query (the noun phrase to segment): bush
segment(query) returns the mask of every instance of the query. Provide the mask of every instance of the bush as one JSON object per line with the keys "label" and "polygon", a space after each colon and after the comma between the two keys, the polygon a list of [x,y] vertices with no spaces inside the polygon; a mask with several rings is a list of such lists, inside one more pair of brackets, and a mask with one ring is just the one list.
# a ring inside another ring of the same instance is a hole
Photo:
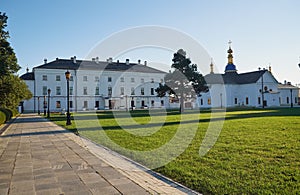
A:
{"label": "bush", "polygon": [[19,113],[17,109],[13,109],[12,112],[13,115],[12,116],[14,117],[18,115]]}
{"label": "bush", "polygon": [[6,116],[4,112],[0,111],[0,125],[5,123],[6,121]]}
{"label": "bush", "polygon": [[6,116],[6,121],[5,122],[9,121],[12,117],[13,115],[13,114],[12,110],[4,108],[0,108],[0,112],[1,110]]}

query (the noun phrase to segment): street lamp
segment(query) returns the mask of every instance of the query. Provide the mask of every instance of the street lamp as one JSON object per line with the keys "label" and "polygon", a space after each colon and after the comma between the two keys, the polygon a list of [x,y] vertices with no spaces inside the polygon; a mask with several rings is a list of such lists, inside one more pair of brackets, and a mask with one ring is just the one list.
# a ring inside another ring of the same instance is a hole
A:
{"label": "street lamp", "polygon": [[293,108],[293,104],[292,93],[292,89],[290,89],[290,93],[291,103],[291,108]]}
{"label": "street lamp", "polygon": [[266,107],[265,106],[264,97],[264,90],[263,92],[264,88],[264,84],[263,75],[262,73],[262,79],[261,77],[262,83],[261,90],[262,96],[261,94],[262,98],[262,108]]}
{"label": "street lamp", "polygon": [[66,125],[71,125],[70,111],[69,94],[69,82],[71,74],[68,70],[66,73],[65,71],[65,75],[67,82],[67,118]]}
{"label": "street lamp", "polygon": [[49,88],[47,92],[48,92],[48,107],[47,114],[47,118],[50,118],[50,97],[51,89]]}
{"label": "street lamp", "polygon": [[222,102],[222,93],[220,93],[220,99],[221,109],[223,107]]}
{"label": "street lamp", "polygon": [[38,95],[38,115],[40,115],[40,97]]}
{"label": "street lamp", "polygon": [[46,95],[44,95],[44,104],[43,102],[44,106],[44,116],[46,116],[46,112],[47,104],[46,99]]}

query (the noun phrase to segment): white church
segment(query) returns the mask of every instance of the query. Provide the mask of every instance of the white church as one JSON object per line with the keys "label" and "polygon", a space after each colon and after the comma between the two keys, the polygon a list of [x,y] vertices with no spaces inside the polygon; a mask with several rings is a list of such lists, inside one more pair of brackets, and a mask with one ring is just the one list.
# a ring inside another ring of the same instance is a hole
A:
{"label": "white church", "polygon": [[288,106],[292,107],[298,105],[299,88],[294,86],[289,82],[284,81],[284,84],[279,83],[273,75],[270,66],[268,70],[264,69],[261,69],[257,71],[243,73],[239,74],[236,67],[233,62],[233,51],[229,45],[228,54],[228,62],[225,68],[225,74],[220,74],[214,73],[213,64],[210,65],[211,70],[210,74],[206,75],[205,79],[209,88],[208,93],[201,93],[201,95],[198,99],[198,105],[203,108],[220,107],[270,107]]}

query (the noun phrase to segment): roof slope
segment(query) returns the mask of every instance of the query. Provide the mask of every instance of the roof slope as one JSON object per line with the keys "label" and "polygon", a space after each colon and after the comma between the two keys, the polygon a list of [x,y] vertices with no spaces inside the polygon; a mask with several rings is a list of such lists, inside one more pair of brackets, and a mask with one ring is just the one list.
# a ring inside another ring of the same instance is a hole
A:
{"label": "roof slope", "polygon": [[[208,84],[247,84],[256,83],[267,70],[262,70],[258,71],[250,72],[239,74],[235,72],[231,72],[223,74],[209,74],[205,76],[205,79]],[[274,78],[274,79],[276,82],[278,81]]]}
{"label": "roof slope", "polygon": [[32,72],[28,72],[24,74],[20,77],[22,80],[34,80],[34,73]]}
{"label": "roof slope", "polygon": [[97,70],[118,71],[138,72],[147,73],[161,73],[165,74],[166,72],[161,71],[144,65],[140,64],[131,63],[127,65],[126,63],[114,62],[111,63],[107,62],[100,61],[98,62],[94,61],[80,60],[76,60],[75,64],[73,60],[67,59],[58,59],[56,60],[48,63],[35,67],[35,69],[54,69],[75,70]]}

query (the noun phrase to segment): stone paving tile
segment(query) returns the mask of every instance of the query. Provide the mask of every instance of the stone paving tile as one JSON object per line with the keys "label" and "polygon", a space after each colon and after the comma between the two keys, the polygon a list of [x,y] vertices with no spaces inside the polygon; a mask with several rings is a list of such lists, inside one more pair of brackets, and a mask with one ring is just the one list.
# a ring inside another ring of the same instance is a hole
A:
{"label": "stone paving tile", "polygon": [[112,186],[108,186],[106,187],[96,187],[91,189],[91,192],[96,195],[98,194],[105,195],[121,195],[122,193],[120,192]]}
{"label": "stone paving tile", "polygon": [[56,195],[63,194],[62,190],[60,189],[62,188],[52,188],[50,189],[40,190],[36,190],[36,195]]}

